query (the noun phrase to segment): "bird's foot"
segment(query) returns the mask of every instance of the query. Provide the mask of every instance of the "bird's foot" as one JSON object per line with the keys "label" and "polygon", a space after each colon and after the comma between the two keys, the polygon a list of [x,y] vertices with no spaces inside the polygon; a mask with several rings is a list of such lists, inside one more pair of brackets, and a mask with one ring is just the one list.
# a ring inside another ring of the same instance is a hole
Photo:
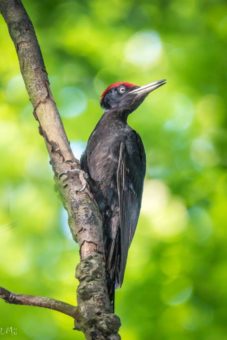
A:
{"label": "bird's foot", "polygon": [[77,191],[81,192],[85,190],[87,186],[87,181],[88,177],[87,173],[82,170],[79,170],[79,178],[82,185],[80,189]]}
{"label": "bird's foot", "polygon": [[[69,185],[68,184],[67,182],[70,180],[75,180],[75,185],[75,186],[79,186],[76,189],[77,192],[81,192],[84,191],[87,186],[87,182],[88,176],[83,170],[79,169],[74,169],[61,173],[58,177],[58,178],[60,181],[64,189],[65,188]],[[80,182],[81,185],[77,185],[76,183],[79,182]],[[79,181],[78,182],[78,177],[79,177]]]}

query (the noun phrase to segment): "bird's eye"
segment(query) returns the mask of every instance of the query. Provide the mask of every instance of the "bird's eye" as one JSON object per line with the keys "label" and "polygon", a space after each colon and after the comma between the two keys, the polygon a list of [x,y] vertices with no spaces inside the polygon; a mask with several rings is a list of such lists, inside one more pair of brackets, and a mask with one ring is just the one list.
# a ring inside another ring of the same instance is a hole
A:
{"label": "bird's eye", "polygon": [[121,94],[125,93],[126,89],[124,86],[121,86],[119,89],[119,93]]}

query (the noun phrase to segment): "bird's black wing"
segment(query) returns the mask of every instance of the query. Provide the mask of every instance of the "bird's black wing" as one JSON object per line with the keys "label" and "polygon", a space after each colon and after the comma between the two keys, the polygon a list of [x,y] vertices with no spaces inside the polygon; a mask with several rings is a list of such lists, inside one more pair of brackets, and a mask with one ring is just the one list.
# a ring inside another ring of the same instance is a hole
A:
{"label": "bird's black wing", "polygon": [[104,143],[101,144],[95,140],[91,140],[86,150],[81,159],[81,165],[83,170],[89,173],[91,187],[96,200],[103,215],[104,225],[104,239],[106,252],[107,270],[110,280],[110,287],[109,291],[114,291],[114,285],[120,286],[123,280],[128,251],[131,242],[136,228],[140,210],[144,176],[145,174],[145,154],[142,142],[136,132],[130,129],[125,133],[121,135],[121,140],[116,140],[115,135],[107,136]]}
{"label": "bird's black wing", "polygon": [[133,238],[138,220],[141,205],[141,201],[145,171],[145,155],[143,146],[140,138],[133,130],[133,135],[129,144],[121,142],[119,152],[119,158],[117,172],[117,185],[119,205],[120,223],[120,263],[118,264],[119,268],[117,268],[116,283],[121,285],[123,281],[128,252],[129,247]]}

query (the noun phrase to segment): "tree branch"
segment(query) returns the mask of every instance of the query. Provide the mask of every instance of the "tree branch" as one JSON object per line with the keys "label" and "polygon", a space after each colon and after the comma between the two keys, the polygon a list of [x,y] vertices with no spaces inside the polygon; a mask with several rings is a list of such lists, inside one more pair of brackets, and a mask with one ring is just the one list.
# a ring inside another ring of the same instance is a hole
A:
{"label": "tree branch", "polygon": [[79,191],[84,185],[85,177],[81,171],[79,161],[75,159],[66,136],[57,108],[50,90],[48,78],[38,42],[31,22],[20,0],[0,0],[0,10],[8,26],[9,32],[16,49],[23,78],[31,101],[34,108],[34,115],[39,123],[39,130],[45,141],[54,173],[62,198],[63,203],[68,212],[70,228],[74,239],[79,243],[81,261],[77,269],[77,277],[80,282],[77,293],[78,307],[75,317],[77,321],[76,328],[83,331],[87,339],[119,339],[118,330],[120,326],[120,319],[112,313],[106,285],[106,279],[102,224],[102,219],[97,205],[87,184],[85,190]]}
{"label": "tree branch", "polygon": [[77,307],[61,301],[44,297],[28,295],[16,294],[7,290],[4,288],[0,287],[0,298],[11,304],[17,304],[21,305],[34,306],[46,308],[58,311],[64,314],[73,317],[74,319],[77,311]]}

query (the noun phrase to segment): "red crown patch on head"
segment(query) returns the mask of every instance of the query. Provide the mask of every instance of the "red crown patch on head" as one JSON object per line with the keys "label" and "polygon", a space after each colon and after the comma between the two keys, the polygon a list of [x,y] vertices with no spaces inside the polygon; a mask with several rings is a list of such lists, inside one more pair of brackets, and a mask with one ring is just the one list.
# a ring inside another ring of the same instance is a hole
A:
{"label": "red crown patch on head", "polygon": [[113,88],[115,88],[121,85],[123,85],[127,87],[128,88],[137,86],[135,84],[127,82],[118,82],[114,83],[108,86],[105,90],[101,95],[101,101],[109,91]]}

